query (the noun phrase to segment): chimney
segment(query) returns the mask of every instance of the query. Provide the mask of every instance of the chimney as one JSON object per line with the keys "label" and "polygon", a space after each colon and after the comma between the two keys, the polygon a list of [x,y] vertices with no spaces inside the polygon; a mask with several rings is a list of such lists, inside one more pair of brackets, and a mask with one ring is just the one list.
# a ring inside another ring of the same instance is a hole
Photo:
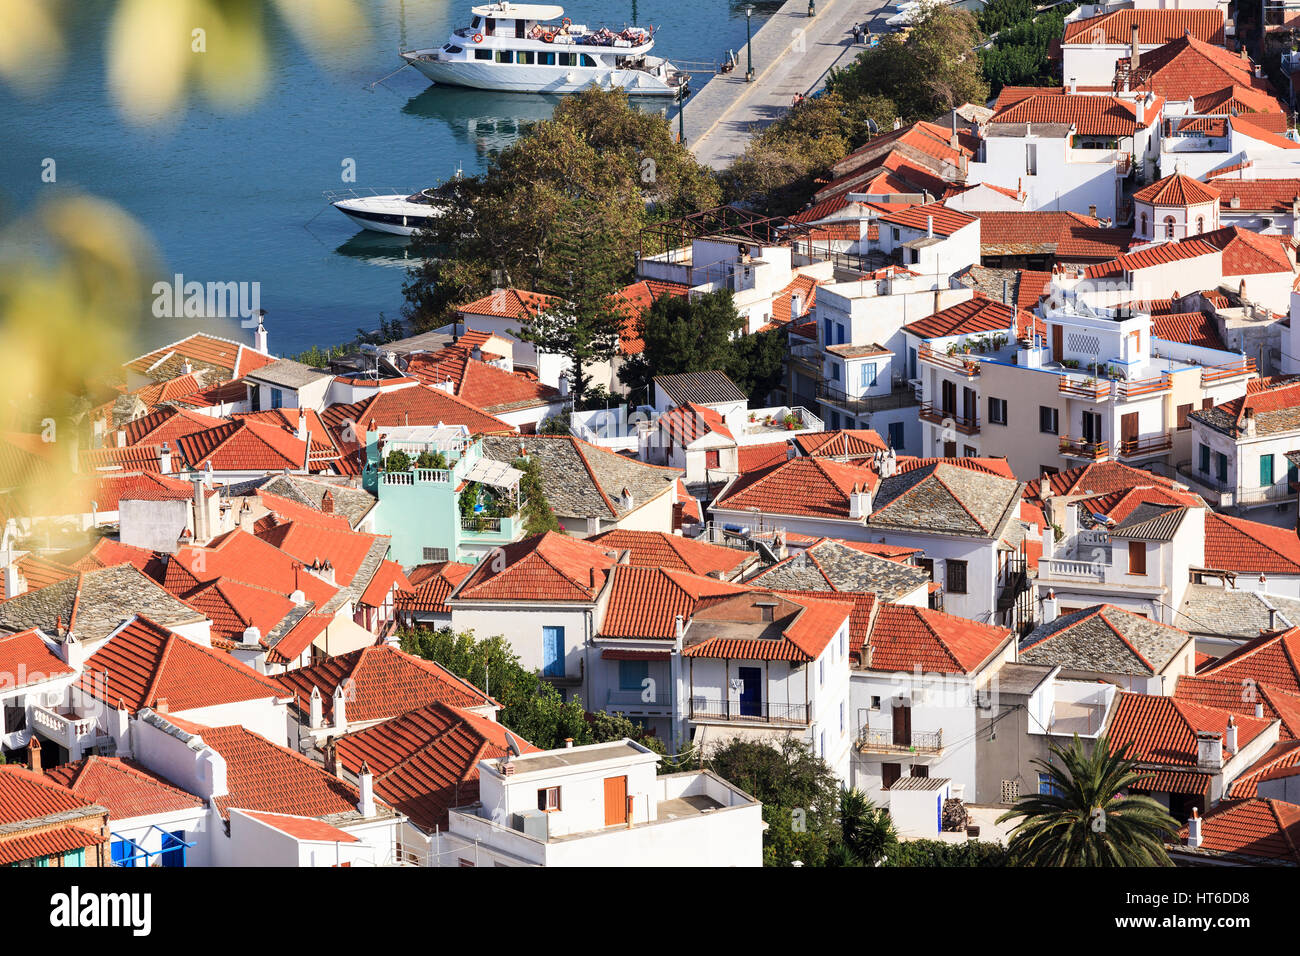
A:
{"label": "chimney", "polygon": [[1096,219],[1097,217],[1097,208],[1096,204],[1089,204],[1089,217]]}
{"label": "chimney", "polygon": [[166,475],[172,473],[172,453],[168,443],[164,442],[160,452],[160,473]]}
{"label": "chimney", "polygon": [[565,737],[565,748],[570,750],[573,746],[574,742],[574,738],[570,737]]}
{"label": "chimney", "polygon": [[1072,75],[1069,79],[1068,87],[1068,91],[1071,95],[1077,93],[1077,77]]}
{"label": "chimney", "polygon": [[358,776],[359,800],[357,806],[359,813],[364,817],[368,818],[376,815],[376,807],[373,789],[373,776],[366,761],[363,759]]}
{"label": "chimney", "polygon": [[1235,717],[1230,716],[1228,722],[1224,739],[1224,748],[1227,753],[1234,754],[1238,751],[1238,728],[1235,722]]}
{"label": "chimney", "polygon": [[127,446],[127,435],[125,429],[117,429],[115,434],[116,442],[116,447],[121,448]]}
{"label": "chimney", "polygon": [[1260,701],[1256,701],[1254,708],[1254,716],[1258,719],[1264,719],[1264,712],[1263,703]]}
{"label": "chimney", "polygon": [[323,724],[323,700],[318,687],[313,686],[309,702],[310,711],[309,724],[310,729],[320,729]]}
{"label": "chimney", "polygon": [[242,636],[242,644],[261,646],[261,633],[258,627],[251,624],[244,629]]}
{"label": "chimney", "polygon": [[481,347],[476,344],[472,349],[470,355],[471,358],[476,361],[482,361],[483,357]]}
{"label": "chimney", "polygon": [[849,517],[854,520],[865,519],[871,513],[871,498],[870,493],[862,484],[855,484],[849,495],[849,506],[850,512]]}
{"label": "chimney", "polygon": [[1145,98],[1140,96],[1135,103],[1135,119],[1138,126],[1145,126],[1145,109],[1146,103]]}
{"label": "chimney", "polygon": [[1002,300],[1003,304],[1010,304],[1009,293],[1009,282],[1007,278],[1004,278],[1003,283]]}
{"label": "chimney", "polygon": [[196,472],[191,478],[193,489],[192,504],[193,508],[194,542],[198,544],[206,544],[209,538],[207,499],[206,490],[202,478]]}
{"label": "chimney", "polygon": [[799,293],[795,292],[791,294],[790,305],[790,313],[791,319],[796,319],[802,316],[803,299]]}
{"label": "chimney", "polygon": [[296,431],[296,436],[299,441],[308,441],[309,435],[307,425],[307,418],[305,409],[299,409],[299,414]]}
{"label": "chimney", "polygon": [[263,354],[269,354],[268,347],[268,336],[264,324],[265,310],[261,309],[256,309],[253,314],[257,319],[257,324],[254,336],[254,346],[255,350]]}
{"label": "chimney", "polygon": [[931,238],[934,236],[933,225],[933,215],[927,215],[927,238]]}
{"label": "chimney", "polygon": [[1140,64],[1140,52],[1139,37],[1140,31],[1139,24],[1135,21],[1132,25],[1131,40],[1130,63],[1130,73],[1135,72],[1138,68]]}
{"label": "chimney", "polygon": [[[60,655],[68,666],[74,670],[80,670],[83,666],[87,655],[83,643],[69,630],[65,633],[61,634]],[[62,630],[61,625],[56,627],[56,630]]]}
{"label": "chimney", "polygon": [[1039,498],[1045,503],[1052,495],[1050,479],[1045,474],[1040,477],[1039,484]]}
{"label": "chimney", "polygon": [[1253,407],[1248,406],[1244,409],[1243,416],[1243,423],[1242,430],[1246,438],[1252,438],[1256,437],[1256,422]]}
{"label": "chimney", "polygon": [[1202,821],[1199,815],[1197,808],[1193,807],[1191,816],[1188,821],[1188,834],[1186,844],[1189,847],[1195,848],[1200,847],[1203,841],[1202,830]]}
{"label": "chimney", "polygon": [[634,497],[628,488],[623,487],[620,497],[620,506],[624,509],[630,511],[635,507],[635,501]]}
{"label": "chimney", "polygon": [[169,701],[167,697],[157,697],[153,702],[152,709],[159,714],[167,714],[169,711]]}
{"label": "chimney", "polygon": [[1053,589],[1049,588],[1047,596],[1043,599],[1042,606],[1042,611],[1040,624],[1049,624],[1056,620],[1058,616],[1058,603]]}
{"label": "chimney", "polygon": [[336,776],[341,776],[342,772],[342,768],[338,758],[337,749],[335,738],[331,736],[327,741],[324,748],[324,769],[326,773]]}
{"label": "chimney", "polygon": [[334,514],[334,499],[332,491],[327,490],[322,497],[320,507],[321,512],[325,514]]}
{"label": "chimney", "polygon": [[345,696],[342,682],[337,686],[333,696],[333,721],[336,729],[344,730],[347,725]]}
{"label": "chimney", "polygon": [[28,749],[28,766],[31,772],[39,774],[42,773],[41,746],[37,735],[33,733],[30,738]]}
{"label": "chimney", "polygon": [[1220,771],[1223,766],[1223,735],[1218,733],[1206,731],[1198,731],[1196,735],[1197,743],[1197,769],[1208,771]]}
{"label": "chimney", "polygon": [[568,397],[570,386],[568,373],[563,373],[559,376],[558,383],[558,387],[561,397]]}
{"label": "chimney", "polygon": [[16,562],[12,557],[11,550],[8,555],[10,559],[4,568],[3,576],[4,590],[4,597],[8,599],[18,596],[27,590]]}

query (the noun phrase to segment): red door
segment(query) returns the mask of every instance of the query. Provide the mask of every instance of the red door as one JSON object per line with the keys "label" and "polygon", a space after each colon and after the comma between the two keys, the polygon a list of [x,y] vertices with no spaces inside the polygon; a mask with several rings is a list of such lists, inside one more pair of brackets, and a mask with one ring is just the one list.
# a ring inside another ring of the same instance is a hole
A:
{"label": "red door", "polygon": [[1064,355],[1063,342],[1063,326],[1054,324],[1051,328],[1052,346],[1052,357],[1054,361],[1059,362],[1063,359]]}

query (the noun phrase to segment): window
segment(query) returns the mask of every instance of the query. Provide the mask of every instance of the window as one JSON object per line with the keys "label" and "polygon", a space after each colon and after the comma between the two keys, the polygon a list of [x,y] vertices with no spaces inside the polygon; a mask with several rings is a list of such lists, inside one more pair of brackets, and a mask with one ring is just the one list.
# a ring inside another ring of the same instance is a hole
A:
{"label": "window", "polygon": [[830,318],[823,318],[822,341],[823,346],[827,346],[835,344],[832,338],[833,328],[833,324]]}
{"label": "window", "polygon": [[882,770],[882,789],[887,790],[902,777],[901,764],[897,763],[886,763],[881,764]]}
{"label": "window", "polygon": [[1048,406],[1040,406],[1040,431],[1044,433],[1053,434],[1059,434],[1058,409]]}
{"label": "window", "polygon": [[281,389],[275,388],[270,389],[271,401],[271,409],[279,409],[283,407],[283,393]]}
{"label": "window", "polygon": [[1271,486],[1274,482],[1274,456],[1270,454],[1260,456],[1260,486],[1264,488]]}
{"label": "window", "polygon": [[542,630],[543,646],[543,676],[552,677],[563,677],[565,673],[564,627],[556,626],[544,626]]}
{"label": "window", "polygon": [[1129,541],[1129,568],[1128,573],[1132,575],[1146,575],[1146,541]]}
{"label": "window", "polygon": [[134,841],[124,840],[114,840],[111,845],[111,857],[113,866],[128,866],[133,867],[137,865],[134,857],[138,849]]}
{"label": "window", "polygon": [[841,380],[841,371],[839,363],[832,362],[830,364],[832,380],[838,382]]}
{"label": "window", "polygon": [[758,606],[760,610],[760,619],[764,622],[774,622],[774,605],[770,604],[760,604]]}
{"label": "window", "polygon": [[1148,235],[1148,224],[1149,222],[1147,213],[1143,212],[1141,215],[1141,223],[1140,234],[1144,236]]}
{"label": "window", "polygon": [[946,590],[951,593],[967,594],[967,562],[963,560],[948,559],[945,563],[946,569]]}
{"label": "window", "polygon": [[846,719],[845,704],[842,700],[839,705],[839,719],[841,736],[846,730]]}
{"label": "window", "polygon": [[474,58],[477,60],[491,60],[492,56],[492,52],[489,50],[481,48],[476,48],[474,51]]}
{"label": "window", "polygon": [[560,787],[548,787],[537,790],[537,809],[546,812],[555,812],[561,809]]}
{"label": "window", "polygon": [[163,833],[162,842],[162,851],[158,858],[161,867],[184,867],[186,863],[186,846],[185,833],[181,831]]}
{"label": "window", "polygon": [[423,556],[423,560],[429,562],[445,562],[449,560],[449,548],[427,547],[422,548]]}
{"label": "window", "polygon": [[890,446],[897,450],[901,450],[905,445],[905,432],[904,423],[900,421],[888,423],[888,439]]}
{"label": "window", "polygon": [[846,654],[846,634],[843,630],[840,632],[839,649],[840,658],[843,659]]}
{"label": "window", "polygon": [[1190,403],[1177,406],[1177,430],[1185,430],[1191,427],[1188,417],[1193,408],[1193,404]]}
{"label": "window", "polygon": [[520,51],[517,55],[517,62],[522,65],[532,65],[534,62],[534,53],[531,51]]}
{"label": "window", "polygon": [[820,752],[819,755],[824,758],[827,754],[826,737],[826,733],[823,729],[819,734],[819,748]]}
{"label": "window", "polygon": [[540,65],[552,66],[556,65],[556,54],[552,52],[543,52],[538,54],[538,61]]}
{"label": "window", "polygon": [[929,767],[926,765],[914,764],[910,766],[910,776],[913,778],[920,778],[924,779],[929,777]]}
{"label": "window", "polygon": [[1038,794],[1043,795],[1062,796],[1063,794],[1059,786],[1051,775],[1040,772],[1038,775]]}
{"label": "window", "polygon": [[576,54],[572,53],[558,53],[559,66],[571,66],[575,65],[576,59]]}
{"label": "window", "polygon": [[1037,171],[1037,144],[1026,144],[1025,171],[1027,175],[1036,175]]}
{"label": "window", "polygon": [[514,62],[514,51],[508,50],[497,50],[495,56],[495,62],[501,64],[508,64]]}
{"label": "window", "polygon": [[963,457],[977,457],[978,451],[974,446],[964,445],[963,448]]}
{"label": "window", "polygon": [[870,698],[870,709],[873,711],[879,711],[881,708],[881,697],[877,695],[872,695]]}
{"label": "window", "polygon": [[916,565],[926,571],[930,581],[934,581],[934,560],[926,557],[916,558]]}
{"label": "window", "polygon": [[918,354],[918,350],[911,346],[908,350],[908,377],[914,379],[918,377],[917,368]]}
{"label": "window", "polygon": [[1175,230],[1175,220],[1173,216],[1167,216],[1164,220],[1164,232],[1165,238],[1173,239]]}
{"label": "window", "polygon": [[463,52],[463,48],[459,46],[449,44],[446,48],[446,52],[454,55],[459,54]]}
{"label": "window", "polygon": [[990,424],[1007,425],[1007,401],[1004,399],[989,397],[988,402],[988,419]]}
{"label": "window", "polygon": [[825,679],[825,659],[823,658],[819,660],[818,679],[819,686],[824,685]]}
{"label": "window", "polygon": [[1196,222],[1196,234],[1199,235],[1205,233],[1204,225],[1205,221],[1203,216],[1198,216]]}
{"label": "window", "polygon": [[1226,454],[1222,453],[1216,453],[1217,475],[1219,482],[1226,482],[1228,479],[1228,462]]}
{"label": "window", "polygon": [[841,323],[835,323],[835,344],[844,344],[846,340],[845,326]]}
{"label": "window", "polygon": [[1210,470],[1210,448],[1204,444],[1198,444],[1199,456],[1198,469],[1201,473],[1209,475]]}
{"label": "window", "polygon": [[619,677],[619,688],[623,691],[640,691],[647,686],[645,682],[648,678],[648,661],[621,660],[618,667]]}
{"label": "window", "polygon": [[861,385],[865,388],[873,387],[877,381],[877,364],[874,362],[867,362],[862,364],[861,369]]}
{"label": "window", "polygon": [[596,67],[596,62],[593,57],[585,53],[581,55],[581,60],[580,65],[586,67]]}

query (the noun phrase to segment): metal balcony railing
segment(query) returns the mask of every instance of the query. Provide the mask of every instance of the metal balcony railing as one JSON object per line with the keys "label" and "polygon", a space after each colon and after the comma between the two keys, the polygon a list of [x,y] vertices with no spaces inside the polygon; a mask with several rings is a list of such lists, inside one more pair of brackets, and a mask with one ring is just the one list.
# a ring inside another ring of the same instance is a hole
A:
{"label": "metal balcony railing", "polygon": [[864,728],[859,733],[856,744],[858,751],[865,753],[939,753],[943,750],[942,731],[912,731],[903,735],[895,735],[892,729],[882,729]]}
{"label": "metal balcony railing", "polygon": [[1105,442],[1090,442],[1083,439],[1068,437],[1061,437],[1059,443],[1059,451],[1061,455],[1095,461],[1101,460],[1109,456],[1109,444]]}
{"label": "metal balcony railing", "polygon": [[933,423],[943,425],[950,425],[961,433],[967,435],[974,435],[980,432],[978,416],[967,417],[960,415],[955,412],[938,407],[929,402],[921,402],[918,414],[921,419]]}
{"label": "metal balcony railing", "polygon": [[1256,373],[1256,366],[1254,360],[1250,358],[1244,358],[1240,361],[1202,368],[1202,388],[1239,377],[1252,375]]}
{"label": "metal balcony railing", "polygon": [[1161,434],[1144,438],[1124,440],[1119,443],[1118,454],[1119,458],[1127,458],[1142,457],[1147,455],[1163,453],[1173,448],[1173,433],[1166,432]]}
{"label": "metal balcony railing", "polygon": [[805,725],[810,724],[810,713],[808,704],[796,704],[765,701],[744,701],[727,698],[715,698],[692,696],[690,700],[690,718],[696,720],[715,720],[744,723],[771,723]]}
{"label": "metal balcony railing", "polygon": [[980,362],[968,354],[962,353],[950,355],[938,352],[928,347],[922,347],[917,354],[919,360],[959,374],[967,378],[972,378],[980,375]]}

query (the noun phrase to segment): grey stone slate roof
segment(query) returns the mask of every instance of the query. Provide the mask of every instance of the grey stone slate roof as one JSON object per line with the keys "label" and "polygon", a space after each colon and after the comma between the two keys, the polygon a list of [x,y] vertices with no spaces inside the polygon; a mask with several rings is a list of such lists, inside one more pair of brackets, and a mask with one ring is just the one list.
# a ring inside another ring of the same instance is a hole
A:
{"label": "grey stone slate roof", "polygon": [[0,629],[13,633],[36,626],[53,635],[59,620],[82,642],[93,642],[105,638],[127,620],[136,615],[144,616],[164,627],[173,627],[204,620],[203,615],[174,597],[132,565],[125,564],[81,573],[42,588],[19,595],[0,605]]}
{"label": "grey stone slate roof", "polygon": [[1121,522],[1109,530],[1109,536],[1119,538],[1158,541],[1171,541],[1187,512],[1186,507],[1176,506],[1165,506],[1152,503],[1144,503],[1139,505]]}
{"label": "grey stone slate roof", "polygon": [[1022,486],[1015,480],[943,462],[937,462],[882,479],[874,498],[867,524],[872,527],[993,538],[1000,538],[1006,525],[1017,512]]}
{"label": "grey stone slate roof", "polygon": [[1241,639],[1257,638],[1262,631],[1270,629],[1270,605],[1277,610],[1274,626],[1278,629],[1300,625],[1300,600],[1273,595],[1262,595],[1256,592],[1195,583],[1189,584],[1175,620],[1177,626],[1194,634],[1219,636]]}
{"label": "grey stone slate roof", "polygon": [[1184,631],[1153,621],[1111,605],[1096,605],[1061,617],[1034,630],[1022,642],[1019,658],[1022,662],[1062,666],[1065,670],[1147,677],[1160,672],[1192,637]]}
{"label": "grey stone slate roof", "polygon": [[774,589],[812,591],[872,592],[885,600],[894,600],[929,583],[929,574],[921,568],[862,552],[835,540],[828,539],[818,542],[809,548],[765,569],[746,582]]}
{"label": "grey stone slate roof", "polygon": [[334,501],[333,512],[346,518],[354,529],[376,505],[376,498],[365,490],[343,483],[327,482],[301,476],[287,475],[276,475],[260,484],[262,490],[319,510],[326,491],[331,493]]}
{"label": "grey stone slate roof", "polygon": [[[484,456],[510,464],[518,458],[521,444],[530,458],[537,460],[547,500],[558,516],[595,517],[607,520],[619,519],[660,495],[672,491],[682,471],[649,465],[611,452],[569,436],[484,436],[483,441]],[[624,508],[621,497],[624,487],[632,494],[632,508]]]}
{"label": "grey stone slate roof", "polygon": [[327,372],[290,359],[282,358],[267,364],[249,373],[245,377],[270,384],[295,389],[332,376]]}

